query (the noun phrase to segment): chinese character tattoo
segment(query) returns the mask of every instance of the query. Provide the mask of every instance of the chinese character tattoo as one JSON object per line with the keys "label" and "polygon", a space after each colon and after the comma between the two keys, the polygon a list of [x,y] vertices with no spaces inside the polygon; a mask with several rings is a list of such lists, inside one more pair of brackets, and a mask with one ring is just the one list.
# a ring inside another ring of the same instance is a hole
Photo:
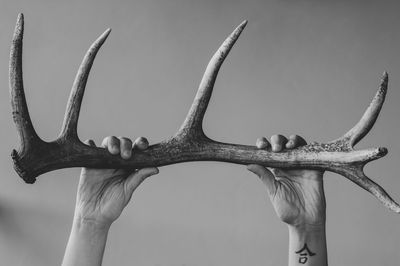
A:
{"label": "chinese character tattoo", "polygon": [[299,262],[300,264],[304,264],[308,261],[308,257],[316,255],[316,253],[313,253],[308,247],[306,243],[305,243],[303,247],[303,248],[298,251],[294,252],[297,254],[299,254]]}

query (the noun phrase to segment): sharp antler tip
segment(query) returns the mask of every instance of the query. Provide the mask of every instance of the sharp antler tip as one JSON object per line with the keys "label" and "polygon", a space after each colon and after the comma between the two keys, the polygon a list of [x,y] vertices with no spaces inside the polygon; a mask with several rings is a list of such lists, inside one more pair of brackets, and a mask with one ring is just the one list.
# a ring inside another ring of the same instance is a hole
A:
{"label": "sharp antler tip", "polygon": [[111,28],[109,28],[105,30],[100,37],[100,39],[104,41],[109,35],[111,32]]}
{"label": "sharp antler tip", "polygon": [[21,13],[19,13],[17,17],[17,21],[16,26],[17,29],[23,28],[24,24],[24,15]]}
{"label": "sharp antler tip", "polygon": [[382,81],[387,82],[388,80],[388,72],[386,71],[384,71],[382,77]]}
{"label": "sharp antler tip", "polygon": [[93,49],[97,51],[104,43],[108,37],[111,31],[111,29],[109,28],[105,30],[96,40],[89,49],[91,50]]}
{"label": "sharp antler tip", "polygon": [[248,22],[249,21],[245,20],[244,21],[240,23],[236,30],[240,31],[239,32],[243,31],[243,30],[246,26]]}
{"label": "sharp antler tip", "polygon": [[18,39],[22,37],[24,26],[24,17],[22,13],[19,13],[17,18],[17,22],[15,28],[14,35],[14,39]]}
{"label": "sharp antler tip", "polygon": [[385,71],[382,76],[381,81],[379,88],[379,92],[386,94],[388,87],[388,73]]}

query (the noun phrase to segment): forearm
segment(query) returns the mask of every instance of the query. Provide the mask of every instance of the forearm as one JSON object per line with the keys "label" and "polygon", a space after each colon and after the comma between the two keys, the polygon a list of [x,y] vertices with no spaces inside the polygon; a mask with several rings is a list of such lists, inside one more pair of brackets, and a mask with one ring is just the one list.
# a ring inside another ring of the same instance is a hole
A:
{"label": "forearm", "polygon": [[62,266],[98,266],[102,264],[103,256],[109,229],[109,226],[100,225],[94,222],[88,221],[83,221],[79,219],[74,219],[74,220],[69,239],[62,264]]}
{"label": "forearm", "polygon": [[309,227],[301,226],[302,227],[289,226],[289,266],[298,266],[302,265],[313,266],[327,266],[327,255],[326,238],[325,225],[320,226],[313,227]]}

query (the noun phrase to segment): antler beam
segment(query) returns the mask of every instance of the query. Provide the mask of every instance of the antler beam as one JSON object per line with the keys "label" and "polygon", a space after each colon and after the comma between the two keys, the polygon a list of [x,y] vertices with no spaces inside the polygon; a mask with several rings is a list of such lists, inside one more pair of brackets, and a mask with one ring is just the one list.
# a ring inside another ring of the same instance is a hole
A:
{"label": "antler beam", "polygon": [[60,135],[55,141],[47,142],[41,140],[35,131],[30,118],[24,94],[22,71],[22,46],[24,22],[22,13],[18,18],[13,38],[10,57],[10,89],[13,117],[19,136],[21,145],[19,151],[13,150],[12,155],[15,171],[28,183],[34,183],[37,176],[53,170],[74,167],[109,168],[122,168],[133,169],[152,166],[161,166],[190,161],[219,161],[240,164],[259,164],[268,167],[312,169],[332,171],[345,177],[371,193],[388,208],[395,212],[400,213],[400,207],[382,188],[367,177],[363,171],[364,165],[387,154],[387,148],[375,148],[360,150],[354,150],[353,146],[366,135],[375,123],[385,99],[388,83],[388,74],[384,73],[381,84],[376,95],[360,121],[349,131],[339,139],[326,143],[320,143],[314,142],[293,150],[288,150],[278,153],[274,153],[269,149],[260,150],[253,146],[225,143],[212,140],[205,135],[202,128],[202,121],[207,108],[218,72],[224,60],[246,25],[246,21],[242,22],[224,42],[211,59],[207,67],[190,110],[182,126],[172,138],[153,145],[144,151],[138,152],[129,160],[125,160],[117,156],[109,154],[105,149],[85,145],[78,139],[77,126],[81,103],[89,73],[96,54],[110,33],[109,29],[102,34],[90,47],[83,60],[77,74],[68,103],[64,121]]}

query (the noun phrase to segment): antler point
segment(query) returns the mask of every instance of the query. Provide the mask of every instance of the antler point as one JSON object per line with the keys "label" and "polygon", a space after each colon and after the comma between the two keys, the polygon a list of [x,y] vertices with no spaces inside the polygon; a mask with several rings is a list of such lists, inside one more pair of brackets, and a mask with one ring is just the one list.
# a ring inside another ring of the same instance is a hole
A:
{"label": "antler point", "polygon": [[95,42],[96,43],[101,46],[105,41],[108,37],[111,32],[111,28],[109,28],[105,30]]}
{"label": "antler point", "polygon": [[389,72],[385,71],[383,73],[383,78],[381,79],[386,79],[387,81],[388,77],[388,73]]}
{"label": "antler point", "polygon": [[240,35],[242,31],[243,31],[246,26],[248,22],[249,21],[245,20],[244,21],[240,23],[238,27],[236,28],[234,32],[236,32],[236,34]]}
{"label": "antler point", "polygon": [[[77,133],[77,125],[82,99],[89,73],[96,55],[98,51],[111,32],[110,28],[106,29],[90,47],[85,56],[80,66],[72,88],[60,136],[57,140],[50,143],[42,141],[35,132],[30,119],[23,88],[22,69],[22,42],[24,27],[24,16],[20,12],[17,19],[10,56],[10,84],[12,111],[14,119],[21,142],[21,150],[13,150],[11,154],[14,164],[15,171],[28,183],[34,183],[38,175],[57,169],[81,166],[101,168],[117,168],[121,167],[134,169],[147,166],[159,166],[188,161],[200,161],[211,160],[246,164],[263,162],[267,166],[277,167],[281,166],[301,168],[314,167],[339,173],[374,195],[387,207],[395,212],[400,213],[400,207],[382,188],[367,177],[363,172],[363,168],[366,163],[384,156],[389,152],[383,147],[370,149],[356,152],[351,147],[365,136],[372,127],[379,113],[385,98],[388,84],[388,74],[385,70],[382,76],[382,82],[375,97],[358,124],[335,143],[321,144],[315,143],[313,149],[293,151],[285,157],[256,149],[252,146],[216,142],[206,137],[202,129],[202,122],[219,69],[226,57],[248,22],[244,20],[226,39],[211,59],[205,72],[195,99],[185,121],[175,137],[157,144],[150,146],[146,153],[140,154],[128,162],[118,157],[112,157],[105,150],[86,146],[80,142]],[[333,152],[334,156],[328,153]]]}
{"label": "antler point", "polygon": [[14,40],[16,41],[22,39],[24,27],[24,17],[22,13],[21,13],[17,15],[17,20],[14,33]]}
{"label": "antler point", "polygon": [[381,78],[381,84],[387,84],[388,82],[388,72],[384,71]]}
{"label": "antler point", "polygon": [[106,35],[107,38],[108,36],[111,32],[112,29],[111,28],[107,28],[105,32],[102,34]]}

